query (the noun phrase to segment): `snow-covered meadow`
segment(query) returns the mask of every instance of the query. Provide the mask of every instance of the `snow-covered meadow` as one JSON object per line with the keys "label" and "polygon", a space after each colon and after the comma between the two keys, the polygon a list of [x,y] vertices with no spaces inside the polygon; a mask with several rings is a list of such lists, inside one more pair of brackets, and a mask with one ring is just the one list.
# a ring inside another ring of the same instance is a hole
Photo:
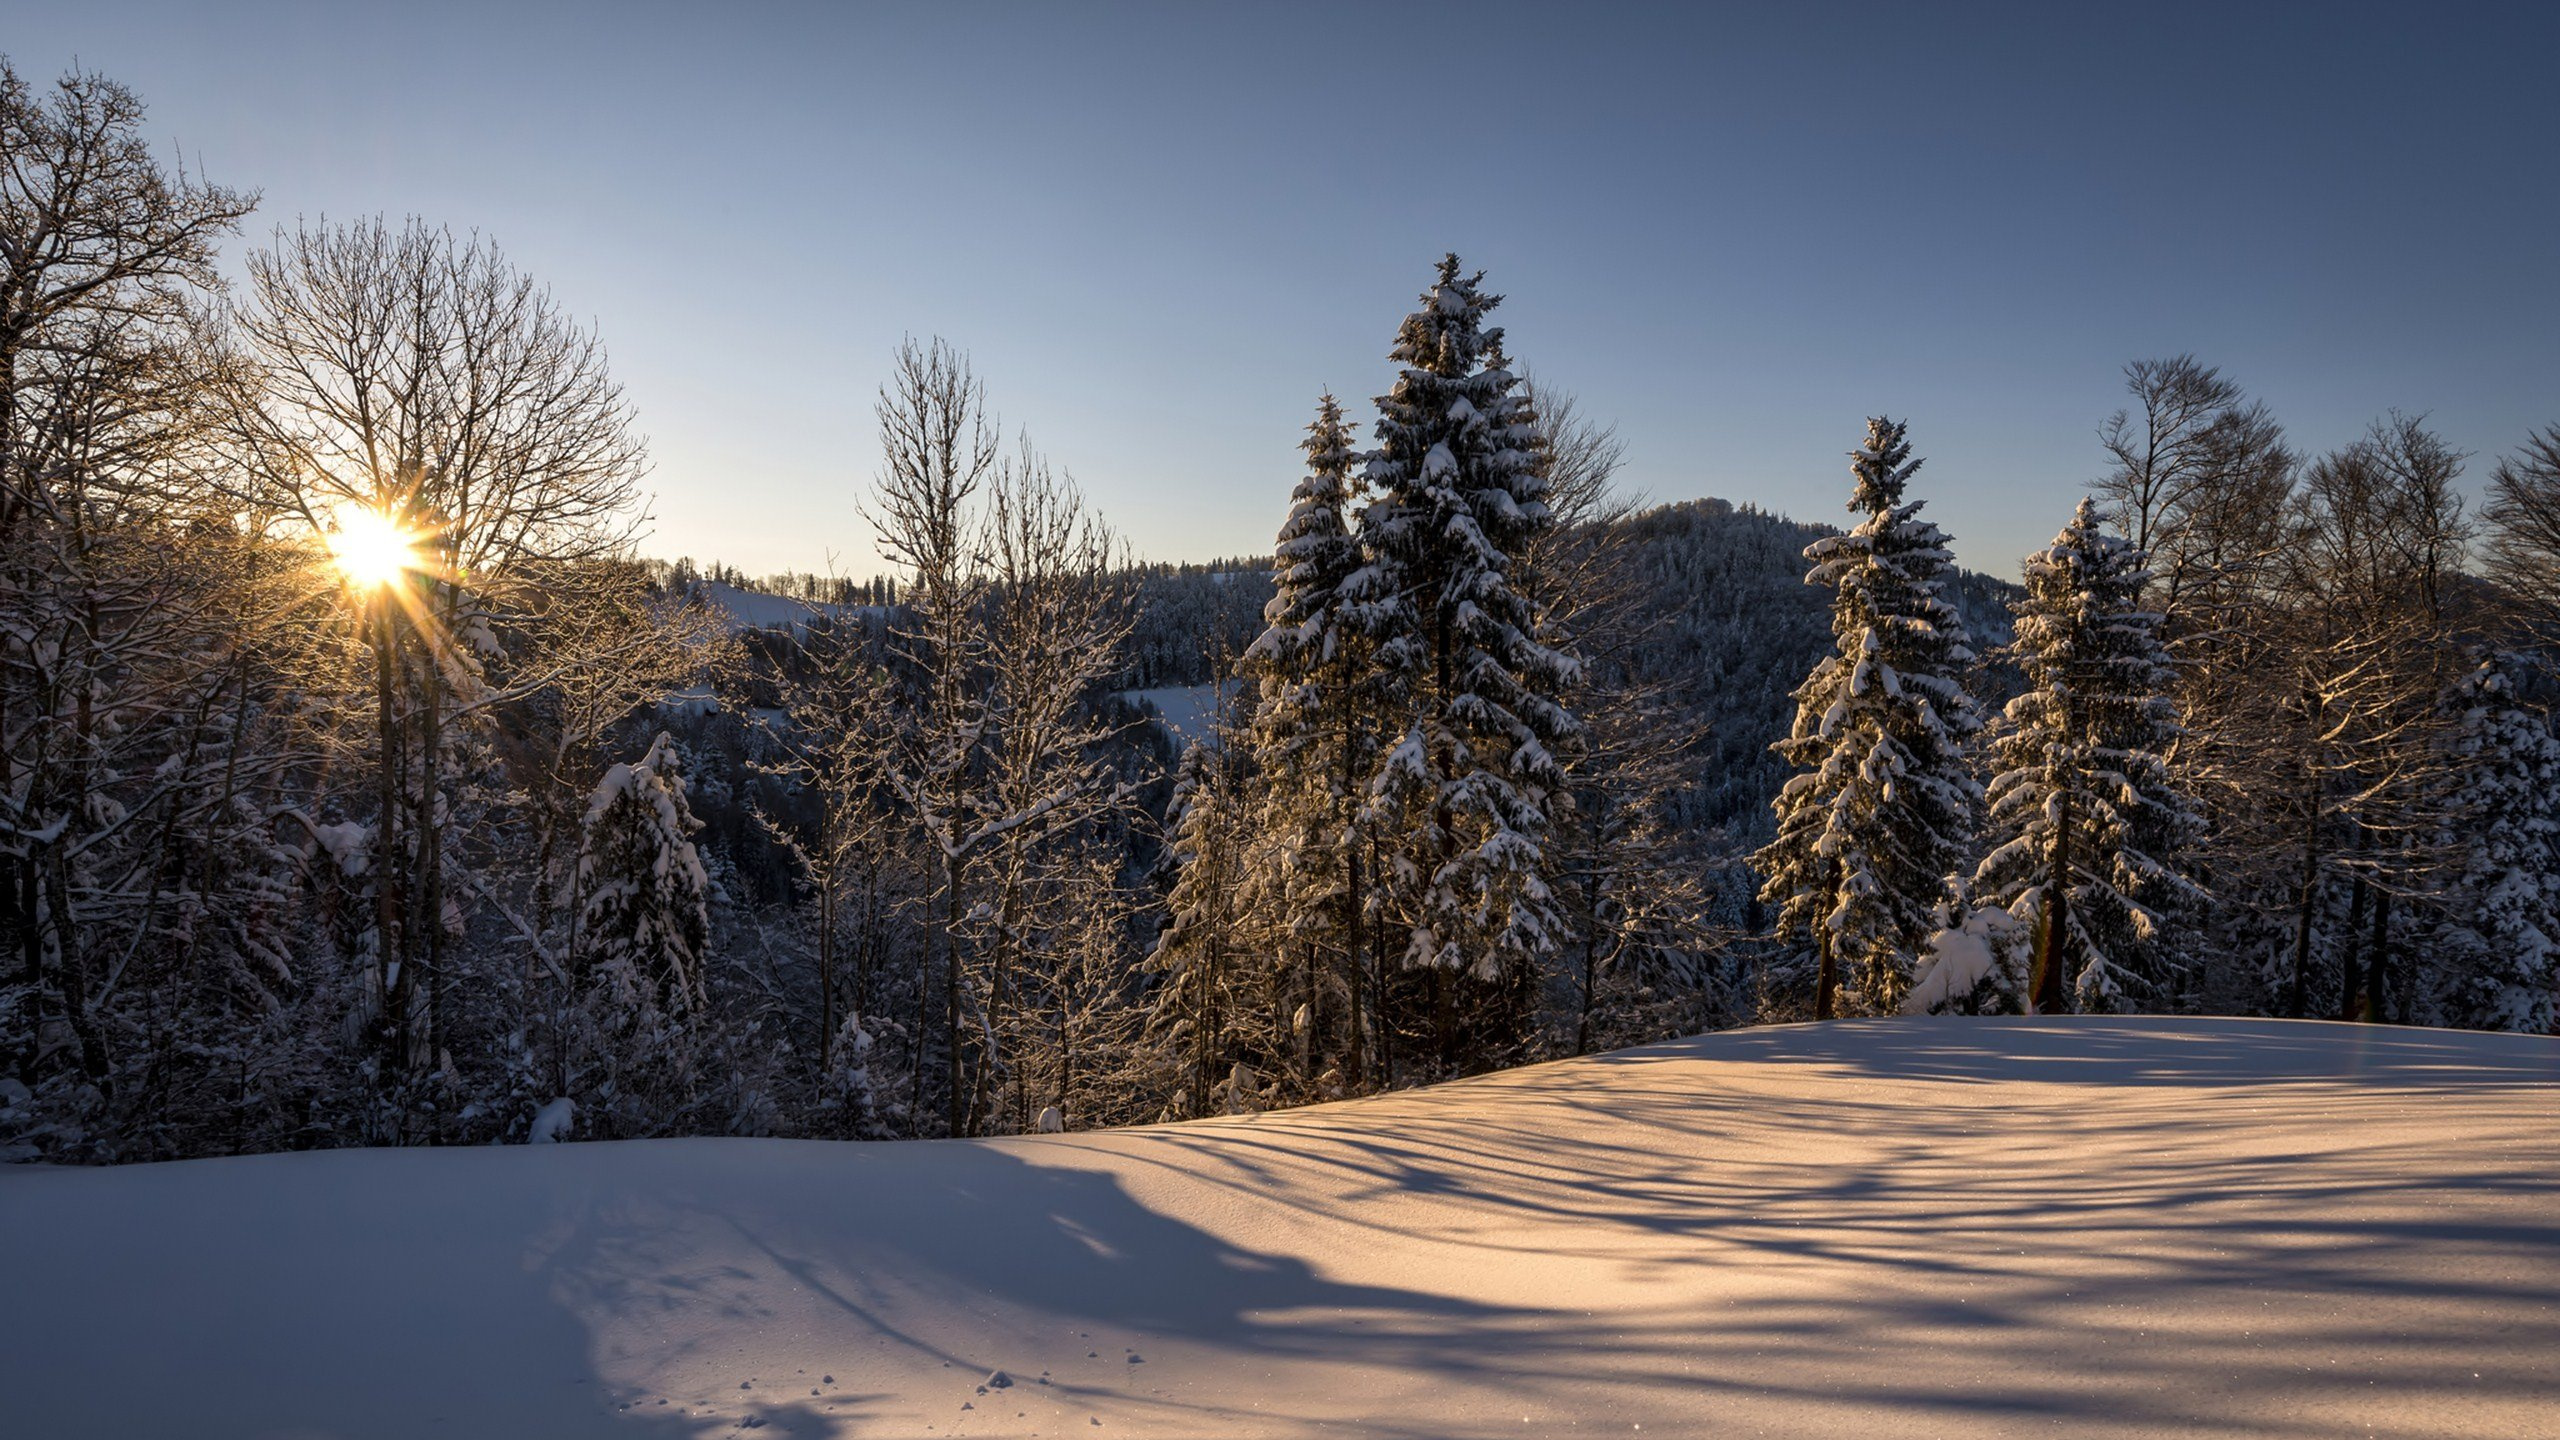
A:
{"label": "snow-covered meadow", "polygon": [[898,1145],[716,1140],[293,1154],[106,1169],[0,1168],[0,1430],[12,1436],[1507,1435],[1560,1433],[1809,1436],[2560,1435],[2560,1041],[2282,1021],[1897,1019],[1736,1031],[1326,1107],[1118,1132]]}

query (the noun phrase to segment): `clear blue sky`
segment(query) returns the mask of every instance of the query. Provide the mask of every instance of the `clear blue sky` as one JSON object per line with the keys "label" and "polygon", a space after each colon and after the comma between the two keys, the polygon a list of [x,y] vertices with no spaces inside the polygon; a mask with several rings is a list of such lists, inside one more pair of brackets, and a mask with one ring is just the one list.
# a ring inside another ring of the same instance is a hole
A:
{"label": "clear blue sky", "polygon": [[1268,549],[1319,388],[1361,405],[1390,381],[1383,352],[1444,249],[1488,270],[1517,358],[1622,428],[1632,484],[1659,500],[1714,494],[1834,520],[1865,414],[1906,416],[1927,463],[1919,488],[1969,564],[2002,572],[2056,529],[2101,463],[2092,432],[2118,403],[2124,362],[2191,349],[2265,397],[2305,447],[2341,444],[2388,407],[2428,412],[2481,477],[2530,428],[2560,416],[2560,6],[1764,6],[1449,5],[952,6],[31,4],[0,3],[0,44],[31,81],[78,61],[140,90],[156,131],[219,181],[264,190],[252,237],[300,215],[414,214],[487,233],[603,331],[653,447],[657,554],[723,558],[750,568],[877,568],[856,504],[876,465],[869,402],[902,333],[941,334],[972,352],[998,411],[1068,469],[1146,556],[1181,559]]}

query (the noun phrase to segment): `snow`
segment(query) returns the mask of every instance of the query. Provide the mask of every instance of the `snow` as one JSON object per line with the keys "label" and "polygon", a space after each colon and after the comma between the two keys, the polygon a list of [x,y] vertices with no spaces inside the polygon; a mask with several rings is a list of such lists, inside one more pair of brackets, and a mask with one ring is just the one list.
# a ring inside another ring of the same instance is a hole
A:
{"label": "snow", "polygon": [[1179,743],[1206,738],[1222,697],[1222,687],[1213,683],[1192,686],[1149,688],[1122,692],[1122,699],[1152,708],[1158,721]]}
{"label": "snow", "polygon": [[1986,936],[1966,930],[1946,930],[1932,936],[1933,960],[1903,1000],[1903,1013],[1922,1014],[1964,998],[1997,970],[1997,962]]}
{"label": "snow", "polygon": [[821,604],[743,588],[716,581],[703,581],[697,591],[707,605],[725,614],[730,632],[752,629],[776,629],[799,630],[816,617],[855,615],[876,620],[886,613],[886,607],[876,606]]}
{"label": "snow", "polygon": [[675,715],[701,715],[716,712],[719,707],[717,694],[709,684],[700,684],[676,691],[658,703],[663,712]]}
{"label": "snow", "polygon": [[564,1096],[553,1099],[539,1108],[531,1122],[527,1139],[528,1144],[558,1143],[569,1135],[574,1124],[575,1104],[573,1099]]}
{"label": "snow", "polygon": [[[1982,907],[1968,912],[1956,928],[1938,930],[1929,939],[1921,971],[1899,1008],[1903,1014],[1917,1015],[1976,1007],[1971,1002],[2003,993],[2012,1001],[2023,1001],[2024,979],[2015,964],[2004,964],[2003,952],[2015,957],[2029,943],[2020,920],[1998,907]],[[2022,1009],[2024,1004],[2012,1003],[2006,1009]]]}
{"label": "snow", "polygon": [[0,1169],[0,1381],[11,1434],[188,1437],[1079,1435],[1203,1436],[1627,1434],[1817,1436],[2427,1436],[2560,1434],[2560,1237],[2549,1208],[2560,1179],[2560,1041],[2281,1021],[1890,1019],[1738,1031],[1333,1106],[1099,1134],[890,1144],[709,1140],[303,1153],[98,1170]]}
{"label": "snow", "polygon": [[354,821],[314,826],[312,832],[316,841],[344,875],[351,877],[361,876],[369,868],[372,831],[369,826]]}

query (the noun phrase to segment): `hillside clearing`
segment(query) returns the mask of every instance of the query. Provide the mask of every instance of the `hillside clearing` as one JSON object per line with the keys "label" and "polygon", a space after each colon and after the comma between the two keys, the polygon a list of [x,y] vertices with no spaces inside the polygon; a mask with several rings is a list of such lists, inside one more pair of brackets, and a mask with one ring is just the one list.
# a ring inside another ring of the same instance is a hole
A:
{"label": "hillside clearing", "polygon": [[1735,1031],[1379,1098],[1258,1117],[1032,1139],[884,1144],[726,1140],[298,1154],[96,1170],[0,1169],[0,1379],[14,1436],[1508,1435],[1568,1432],[1720,1435],[2475,1436],[2560,1432],[2560,1042],[2294,1021],[2086,1020],[1888,1020]]}

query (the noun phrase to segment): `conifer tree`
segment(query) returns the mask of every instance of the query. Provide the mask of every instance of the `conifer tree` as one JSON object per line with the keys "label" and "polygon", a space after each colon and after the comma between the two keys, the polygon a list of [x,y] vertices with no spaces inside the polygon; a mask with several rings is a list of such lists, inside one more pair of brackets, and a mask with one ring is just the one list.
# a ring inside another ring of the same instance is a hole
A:
{"label": "conifer tree", "polygon": [[[1582,728],[1557,698],[1578,671],[1572,657],[1539,639],[1537,617],[1507,572],[1550,518],[1535,423],[1503,353],[1501,331],[1482,322],[1498,301],[1450,255],[1418,310],[1405,319],[1391,355],[1403,372],[1380,406],[1366,478],[1376,497],[1362,511],[1362,535],[1371,563],[1348,584],[1378,645],[1377,662],[1395,707],[1388,749],[1372,786],[1407,930],[1406,967],[1500,983],[1497,994],[1531,990],[1555,923],[1546,850],[1551,814],[1567,785],[1557,752],[1578,742]],[[1498,1032],[1512,1021],[1484,1015]]]}
{"label": "conifer tree", "polygon": [[2560,985],[2560,838],[2560,746],[2546,720],[2519,693],[2524,663],[2513,654],[2490,657],[2456,686],[2451,702],[2459,721],[2452,744],[2454,785],[2448,812],[2457,867],[2445,897],[2446,924],[2434,947],[2440,966],[2437,1003],[2446,1024],[2547,1035],[2555,1031],[2555,985]]}
{"label": "conifer tree", "polygon": [[692,837],[699,828],[687,802],[680,761],[672,738],[662,731],[639,762],[613,765],[595,788],[585,815],[574,879],[572,965],[581,993],[561,1049],[560,1097],[575,1096],[579,1127],[610,1139],[683,1132],[696,1122],[694,1108],[704,1097],[702,1066],[709,1044],[703,967],[709,939],[709,879]]}
{"label": "conifer tree", "polygon": [[1240,901],[1243,832],[1241,760],[1230,746],[1194,740],[1181,754],[1166,819],[1167,924],[1159,935],[1147,967],[1161,976],[1152,1021],[1176,1070],[1175,1114],[1211,1114],[1221,1078],[1258,1051],[1263,1008],[1255,1003],[1265,977],[1252,972],[1253,947],[1245,936]]}
{"label": "conifer tree", "polygon": [[700,1012],[703,994],[701,969],[708,941],[708,878],[691,837],[699,827],[688,806],[680,760],[671,737],[662,732],[639,762],[612,766],[593,794],[586,815],[578,873],[581,901],[578,954],[585,967],[609,990],[619,1008],[680,1016]]}
{"label": "conifer tree", "polygon": [[2181,854],[2201,829],[2194,807],[2172,778],[2169,755],[2180,733],[2171,691],[2175,673],[2142,596],[2150,580],[2142,553],[2127,539],[2105,532],[2096,504],[2086,498],[2053,544],[2025,561],[2026,594],[2011,605],[2016,622],[2015,656],[2029,687],[2007,706],[1993,743],[1995,777],[1989,786],[1987,816],[1991,845],[1972,882],[1974,899],[2007,908],[2034,934],[2034,1002],[2040,1012],[2059,1012],[2069,991],[2082,1011],[2125,1012],[2159,996],[2170,967],[2160,926],[2162,907],[2192,891],[2180,868]]}
{"label": "conifer tree", "polygon": [[1818,955],[1816,1016],[1832,1016],[1842,984],[1857,1011],[1890,1013],[1910,986],[1914,964],[1968,845],[1981,790],[1966,771],[1967,749],[1982,723],[1962,678],[1973,657],[1964,623],[1940,591],[1953,567],[1944,536],[1903,494],[1916,469],[1903,423],[1876,417],[1863,446],[1852,453],[1855,487],[1849,507],[1868,517],[1847,535],[1825,537],[1807,548],[1807,583],[1835,588],[1832,624],[1835,647],[1794,694],[1798,709],[1789,737],[1774,748],[1802,772],[1788,779],[1774,803],[1778,835],[1754,857],[1780,931],[1810,940]]}
{"label": "conifer tree", "polygon": [[1329,1011],[1338,1016],[1345,1035],[1344,1057],[1356,1083],[1363,1051],[1366,954],[1363,915],[1370,887],[1357,817],[1363,787],[1377,759],[1372,649],[1348,614],[1344,588],[1363,563],[1347,518],[1355,499],[1355,449],[1340,406],[1330,393],[1323,396],[1303,447],[1309,460],[1274,548],[1275,593],[1264,612],[1266,628],[1242,655],[1239,669],[1258,689],[1250,735],[1262,788],[1248,883],[1252,900],[1273,914],[1303,1006],[1301,1067],[1310,1082],[1322,1067]]}

